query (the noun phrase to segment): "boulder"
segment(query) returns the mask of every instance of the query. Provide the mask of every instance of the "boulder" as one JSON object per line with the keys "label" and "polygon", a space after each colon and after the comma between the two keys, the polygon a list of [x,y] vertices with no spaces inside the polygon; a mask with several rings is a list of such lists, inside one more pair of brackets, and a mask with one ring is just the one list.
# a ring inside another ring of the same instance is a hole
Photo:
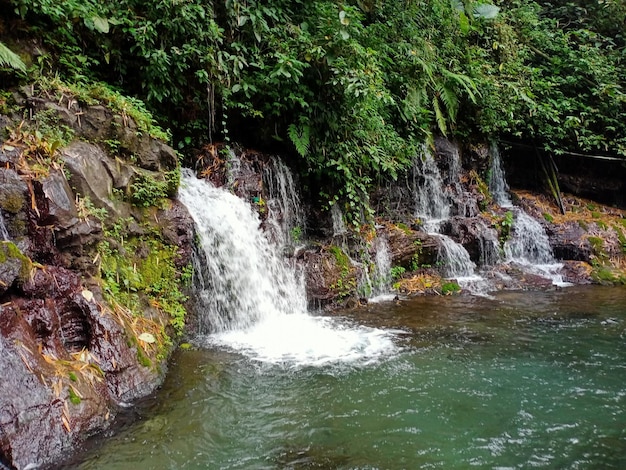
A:
{"label": "boulder", "polygon": [[78,274],[63,268],[49,266],[45,269],[39,269],[23,284],[18,295],[12,295],[4,305],[0,314],[0,370],[0,453],[8,458],[17,469],[49,465],[65,456],[79,442],[107,426],[119,403],[143,396],[161,383],[162,373],[153,368],[140,365],[137,359],[139,346],[129,339],[122,320],[103,306],[101,294],[96,286],[84,287]]}
{"label": "boulder", "polygon": [[84,198],[88,197],[94,206],[107,209],[109,211],[116,212],[116,209],[110,200],[113,186],[113,181],[103,162],[108,158],[104,152],[97,146],[77,140],[61,151],[61,157],[70,173],[70,184],[79,195]]}

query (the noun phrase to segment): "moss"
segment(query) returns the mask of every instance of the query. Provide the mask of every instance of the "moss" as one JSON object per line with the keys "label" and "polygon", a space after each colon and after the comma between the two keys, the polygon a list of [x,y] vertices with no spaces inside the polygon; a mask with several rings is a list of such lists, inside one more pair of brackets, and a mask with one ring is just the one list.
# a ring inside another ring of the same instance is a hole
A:
{"label": "moss", "polygon": [[594,236],[590,236],[587,238],[593,250],[596,255],[600,255],[604,254],[604,241],[602,238]]}
{"label": "moss", "polygon": [[149,232],[140,238],[134,237],[127,238],[126,228],[131,222],[123,222],[109,228],[107,233],[111,240],[100,243],[98,251],[101,259],[101,276],[104,282],[104,292],[111,300],[120,304],[132,311],[134,315],[141,315],[148,306],[167,314],[177,336],[181,336],[185,323],[186,312],[184,304],[188,299],[181,291],[181,285],[189,277],[189,269],[178,272],[175,262],[178,252],[177,247],[165,244],[154,232]]}
{"label": "moss", "polygon": [[149,357],[148,357],[140,346],[137,346],[136,350],[137,352],[137,359],[140,364],[145,367],[150,367],[152,366],[152,362]]}
{"label": "moss", "polygon": [[606,266],[597,266],[592,273],[592,279],[596,282],[602,284],[612,284],[610,285],[621,284],[626,285],[626,273],[618,271]]}
{"label": "moss", "polygon": [[71,386],[70,386],[68,390],[69,398],[70,402],[75,405],[79,405],[81,403],[81,399],[76,393]]}
{"label": "moss", "polygon": [[397,222],[396,227],[402,231],[407,235],[409,235],[413,232],[412,231],[406,224],[402,223],[398,223]]}
{"label": "moss", "polygon": [[350,265],[350,261],[348,256],[343,252],[341,248],[335,245],[331,245],[329,250],[333,255],[337,264],[342,270],[349,269]]}
{"label": "moss", "polygon": [[458,283],[454,282],[444,282],[441,286],[441,293],[444,295],[450,295],[458,293],[462,290]]}
{"label": "moss", "polygon": [[14,243],[5,241],[0,241],[0,264],[4,263],[12,259],[17,259],[20,263],[19,281],[24,282],[29,278],[33,268],[32,261],[20,251],[18,247]]}
{"label": "moss", "polygon": [[14,193],[6,194],[0,197],[0,207],[6,211],[10,213],[15,214],[19,212],[23,207],[24,203],[24,199],[23,195],[18,192]]}

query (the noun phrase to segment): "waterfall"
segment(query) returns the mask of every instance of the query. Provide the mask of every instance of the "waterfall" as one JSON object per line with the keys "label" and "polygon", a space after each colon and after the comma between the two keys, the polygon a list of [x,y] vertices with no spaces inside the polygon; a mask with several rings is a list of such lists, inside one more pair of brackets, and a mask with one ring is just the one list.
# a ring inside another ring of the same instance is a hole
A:
{"label": "waterfall", "polygon": [[245,328],[265,318],[285,312],[304,312],[306,308],[305,288],[277,255],[260,229],[260,219],[250,206],[234,195],[185,173],[179,197],[189,210],[194,219],[199,236],[199,250],[196,254],[195,271],[197,288],[196,293],[204,307],[213,314],[203,316],[202,333],[215,332]]}
{"label": "waterfall", "polygon": [[366,269],[364,270],[366,278],[364,282],[367,286],[369,293],[369,302],[376,302],[387,301],[395,298],[395,294],[391,293],[390,287],[392,279],[391,274],[392,262],[391,253],[388,240],[385,236],[380,236],[375,238],[372,244],[372,249],[375,253],[372,264],[373,267],[371,276],[369,276]]}
{"label": "waterfall", "polygon": [[[441,241],[441,248],[439,252],[439,262],[444,266],[443,273],[447,278],[474,276],[475,265],[471,260],[468,252],[464,247],[447,236],[439,233],[441,221],[450,217],[451,198],[445,189],[444,180],[431,152],[425,148],[423,158],[415,160],[413,175],[415,210],[415,216],[421,218],[427,232],[432,235],[436,235]],[[460,172],[460,166],[458,154],[452,156],[450,166],[452,185],[458,183]]]}
{"label": "waterfall", "polygon": [[413,190],[415,205],[415,215],[423,221],[427,226],[429,231],[434,230],[441,220],[447,219],[450,215],[450,203],[449,198],[444,189],[445,187],[440,171],[431,152],[425,149],[421,159],[417,158],[414,162],[413,181]]}
{"label": "waterfall", "polygon": [[449,237],[440,234],[436,236],[440,239],[441,244],[441,248],[438,255],[438,260],[443,266],[443,275],[449,278],[470,277],[474,275],[475,265],[471,260],[468,252],[462,245],[456,242]]}
{"label": "waterfall", "polygon": [[9,241],[10,237],[6,228],[4,218],[1,211],[0,212],[0,241]]}
{"label": "waterfall", "polygon": [[555,260],[546,232],[540,223],[530,216],[520,208],[515,208],[515,215],[510,239],[504,245],[505,256],[507,261],[521,265],[529,272],[551,279],[554,285],[567,286],[572,284],[564,282],[560,273],[562,265]]}
{"label": "waterfall", "polygon": [[510,239],[505,243],[504,248],[507,260],[512,260],[528,264],[551,264],[555,263],[551,248],[549,244],[549,240],[541,224],[522,210],[516,210]]}
{"label": "waterfall", "polygon": [[501,156],[497,145],[493,144],[490,147],[491,165],[489,182],[489,190],[495,202],[502,207],[512,207],[512,202],[509,196],[509,188],[506,182],[504,171],[502,167]]}
{"label": "waterfall", "polygon": [[344,221],[342,212],[337,204],[333,204],[330,209],[332,221],[333,231],[333,236],[335,237],[339,236],[343,236],[347,234],[347,228]]}
{"label": "waterfall", "polygon": [[304,234],[305,228],[305,220],[300,199],[296,190],[292,174],[288,167],[279,158],[272,158],[272,165],[267,165],[263,174],[264,183],[269,192],[269,199],[265,202],[268,213],[265,223],[266,229],[270,230],[277,245],[282,248],[293,253],[294,249],[302,242],[301,238]]}
{"label": "waterfall", "polygon": [[179,198],[195,221],[198,239],[195,255],[192,300],[198,316],[198,342],[202,345],[222,347],[233,350],[259,361],[295,365],[318,365],[338,362],[371,361],[396,352],[392,334],[383,330],[350,324],[343,319],[308,315],[304,285],[293,266],[284,261],[277,246],[273,245],[262,230],[260,219],[247,202],[194,176],[190,170],[183,170]]}

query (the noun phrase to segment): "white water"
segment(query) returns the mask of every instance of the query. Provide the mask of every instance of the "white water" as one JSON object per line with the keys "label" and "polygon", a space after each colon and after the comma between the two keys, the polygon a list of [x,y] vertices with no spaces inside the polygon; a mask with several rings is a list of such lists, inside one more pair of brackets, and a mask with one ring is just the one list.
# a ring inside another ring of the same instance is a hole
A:
{"label": "white water", "polygon": [[10,237],[6,228],[6,227],[3,215],[2,214],[0,210],[0,241],[9,241]]}
{"label": "white water", "polygon": [[413,185],[413,191],[415,203],[415,215],[422,220],[428,231],[437,231],[439,222],[446,219],[450,216],[450,201],[448,196],[445,191],[445,187],[442,176],[431,152],[425,148],[423,154],[423,158],[414,160]]}
{"label": "white water", "polygon": [[514,209],[514,220],[510,239],[504,245],[505,256],[507,261],[520,265],[527,271],[552,280],[553,284],[560,286],[572,285],[563,281],[560,271],[563,265],[555,260],[550,246],[548,237],[544,229],[538,221],[519,208]]}
{"label": "white water", "polygon": [[333,236],[337,237],[338,236],[343,236],[347,234],[347,228],[344,221],[342,212],[337,204],[333,204],[330,209],[332,221],[333,229]]}
{"label": "white water", "polygon": [[270,243],[261,229],[259,218],[246,202],[229,193],[195,177],[190,171],[184,169],[179,196],[195,220],[200,244],[196,254],[194,280],[194,298],[200,317],[199,340],[202,344],[224,347],[244,354],[256,360],[291,365],[316,365],[335,362],[371,361],[397,351],[391,332],[342,323],[340,319],[312,316],[307,313],[304,287],[294,268],[277,255],[277,248]]}
{"label": "white water", "polygon": [[305,219],[300,198],[296,190],[292,174],[287,166],[279,158],[272,158],[272,164],[265,168],[263,176],[264,182],[269,192],[269,198],[266,204],[268,215],[265,222],[266,228],[272,231],[273,239],[280,248],[293,252],[301,242],[301,238],[304,234],[305,228]]}
{"label": "white water", "polygon": [[393,299],[397,296],[391,292],[391,275],[392,261],[390,249],[388,241],[386,237],[377,237],[373,243],[373,248],[375,252],[374,263],[374,268],[372,274],[370,283],[371,287],[371,292],[369,302],[377,302],[388,301]]}
{"label": "white water", "polygon": [[[430,151],[424,148],[424,157],[414,163],[414,185],[415,213],[417,217],[421,218],[427,232],[432,235],[436,235],[442,244],[439,253],[439,261],[443,266],[443,275],[449,278],[461,278],[474,276],[475,265],[471,260],[468,252],[464,247],[447,236],[439,233],[441,222],[450,217],[451,197],[446,191],[442,175]],[[456,184],[459,178],[460,166],[457,153],[450,164],[452,182]]]}
{"label": "white water", "polygon": [[491,162],[491,168],[489,182],[489,190],[495,202],[502,207],[510,207],[513,205],[509,195],[509,187],[507,183],[502,165],[501,156],[497,145],[492,144],[490,148]]}

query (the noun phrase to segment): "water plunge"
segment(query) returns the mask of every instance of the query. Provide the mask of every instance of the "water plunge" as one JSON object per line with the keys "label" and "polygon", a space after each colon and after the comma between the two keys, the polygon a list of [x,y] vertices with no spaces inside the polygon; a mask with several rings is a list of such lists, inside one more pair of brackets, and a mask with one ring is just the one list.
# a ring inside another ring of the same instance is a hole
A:
{"label": "water plunge", "polygon": [[240,352],[260,361],[279,363],[319,365],[330,362],[369,361],[396,351],[391,334],[382,330],[352,325],[335,318],[316,317],[306,312],[306,299],[304,285],[294,266],[287,262],[261,229],[261,221],[250,205],[224,190],[196,178],[189,170],[184,170],[179,197],[194,219],[199,240],[194,263],[194,285],[193,300],[199,316],[199,341],[203,344],[222,346]]}

